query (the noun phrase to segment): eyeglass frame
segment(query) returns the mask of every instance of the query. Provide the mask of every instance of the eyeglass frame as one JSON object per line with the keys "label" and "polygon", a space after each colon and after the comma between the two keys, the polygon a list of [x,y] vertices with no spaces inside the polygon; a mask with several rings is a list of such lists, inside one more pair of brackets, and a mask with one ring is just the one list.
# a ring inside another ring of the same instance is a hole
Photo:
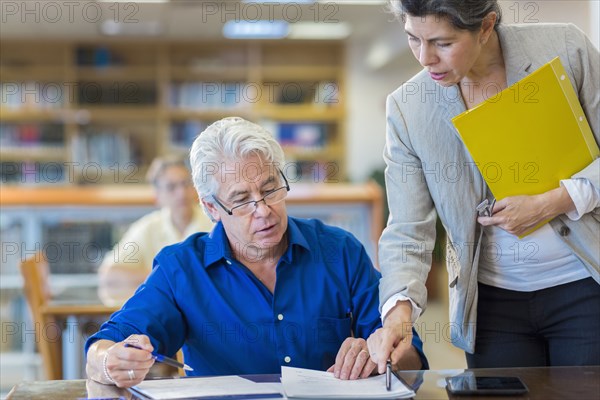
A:
{"label": "eyeglass frame", "polygon": [[266,194],[259,200],[251,200],[238,205],[228,209],[222,202],[217,199],[215,195],[210,195],[213,199],[228,215],[233,216],[233,211],[238,208],[240,208],[249,204],[254,203],[255,210],[246,215],[249,215],[255,212],[257,208],[259,203],[264,202],[268,206],[265,200],[266,197],[275,192],[281,190],[285,188],[288,193],[291,189],[289,183],[282,171],[278,168],[279,173],[284,178],[285,185],[270,191]]}

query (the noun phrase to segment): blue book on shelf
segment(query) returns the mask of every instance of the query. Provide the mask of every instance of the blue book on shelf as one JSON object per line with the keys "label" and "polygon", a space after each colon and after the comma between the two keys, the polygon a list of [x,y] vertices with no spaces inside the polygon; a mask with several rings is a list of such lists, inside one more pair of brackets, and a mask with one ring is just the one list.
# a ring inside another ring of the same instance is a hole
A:
{"label": "blue book on shelf", "polygon": [[324,123],[280,123],[278,131],[278,139],[282,145],[303,147],[310,148],[321,148],[325,145],[326,127]]}

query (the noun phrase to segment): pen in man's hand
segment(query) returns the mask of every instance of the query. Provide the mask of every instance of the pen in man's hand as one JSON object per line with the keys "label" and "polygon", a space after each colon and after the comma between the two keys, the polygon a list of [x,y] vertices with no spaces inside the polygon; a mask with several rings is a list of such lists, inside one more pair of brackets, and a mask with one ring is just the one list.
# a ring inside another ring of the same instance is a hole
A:
{"label": "pen in man's hand", "polygon": [[[181,363],[176,360],[158,353],[152,351],[152,355],[156,361],[178,368],[182,368],[184,370],[189,371],[193,371],[193,368],[192,368],[186,364]],[[140,347],[129,343],[125,343],[123,347],[128,347],[145,350]]]}
{"label": "pen in man's hand", "polygon": [[391,390],[391,385],[392,385],[391,381],[392,373],[392,367],[391,360],[388,360],[386,364],[386,390],[389,391]]}

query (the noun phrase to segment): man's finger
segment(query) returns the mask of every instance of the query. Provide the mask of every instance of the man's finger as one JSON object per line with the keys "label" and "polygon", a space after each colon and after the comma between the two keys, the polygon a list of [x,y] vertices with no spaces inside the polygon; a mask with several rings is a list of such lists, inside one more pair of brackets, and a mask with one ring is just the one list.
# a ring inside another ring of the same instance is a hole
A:
{"label": "man's finger", "polygon": [[343,365],[347,352],[351,345],[350,338],[347,338],[342,344],[336,356],[336,358],[333,371],[336,378],[340,378],[341,369]]}
{"label": "man's finger", "polygon": [[359,351],[359,352],[354,362],[354,366],[353,366],[350,374],[349,379],[352,380],[358,379],[361,375],[365,366],[369,361],[370,357],[368,352],[365,348]]}
{"label": "man's finger", "polygon": [[[358,357],[362,349],[355,345],[350,348],[347,353],[343,361],[343,365],[340,371],[340,379],[347,379],[350,377]],[[362,364],[361,369],[362,371]]]}
{"label": "man's finger", "polygon": [[370,359],[366,362],[360,377],[362,379],[369,377],[373,372],[377,366],[375,363],[373,363]]}

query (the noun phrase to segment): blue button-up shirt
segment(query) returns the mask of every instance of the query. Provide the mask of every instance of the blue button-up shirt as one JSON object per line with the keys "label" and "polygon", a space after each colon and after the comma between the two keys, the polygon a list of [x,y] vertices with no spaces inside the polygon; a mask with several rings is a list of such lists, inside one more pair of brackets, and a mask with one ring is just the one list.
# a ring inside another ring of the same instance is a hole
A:
{"label": "blue button-up shirt", "polygon": [[[288,247],[276,266],[276,284],[273,294],[242,264],[234,259],[222,223],[217,223],[212,232],[194,234],[181,243],[166,247],[155,258],[153,271],[131,299],[86,342],[86,354],[90,344],[102,338],[118,342],[133,334],[147,334],[157,352],[173,356],[182,346],[186,363],[194,368],[193,375],[213,375],[279,373],[282,365],[324,370],[334,364],[336,355],[343,341],[350,336],[366,338],[381,325],[378,309],[378,284],[380,275],[374,268],[361,243],[349,233],[316,220],[288,218]],[[420,338],[415,334],[413,343],[427,367]]]}

